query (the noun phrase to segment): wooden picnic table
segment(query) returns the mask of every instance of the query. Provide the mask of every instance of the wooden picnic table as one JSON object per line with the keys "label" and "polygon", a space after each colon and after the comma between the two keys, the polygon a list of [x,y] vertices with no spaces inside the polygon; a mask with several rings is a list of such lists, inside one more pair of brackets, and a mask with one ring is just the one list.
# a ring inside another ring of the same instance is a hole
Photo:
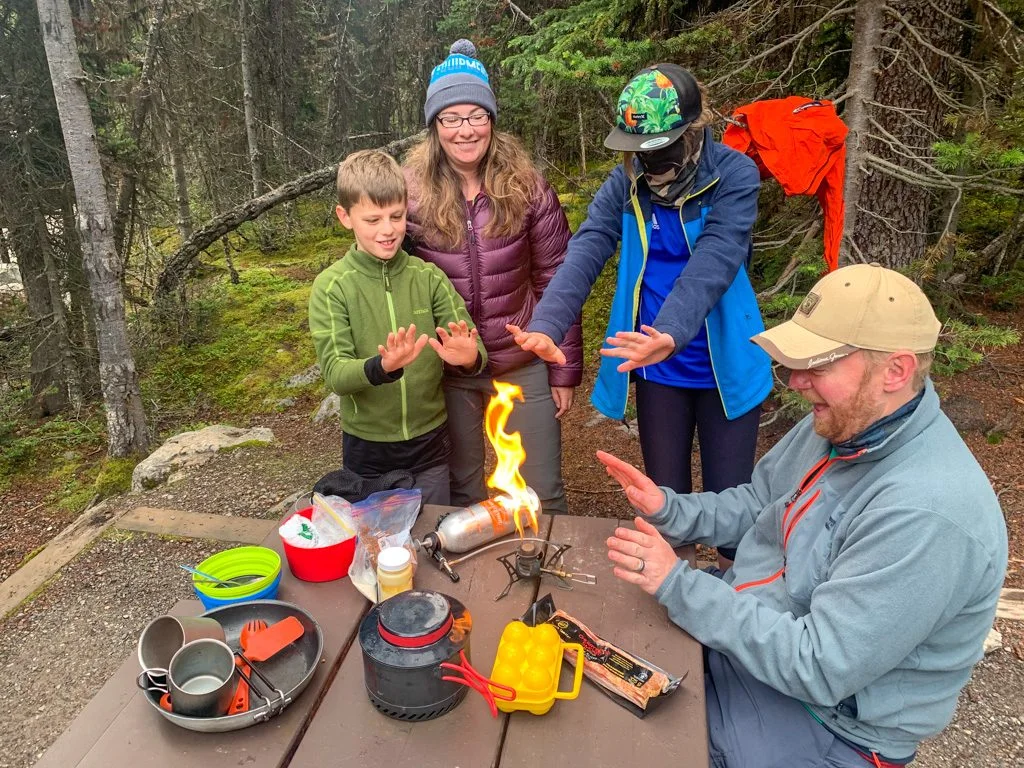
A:
{"label": "wooden picnic table", "polygon": [[[315,616],[324,634],[324,651],[318,670],[306,690],[281,714],[267,722],[234,732],[208,735],[179,728],[158,715],[135,686],[138,664],[134,651],[38,762],[36,768],[115,768],[144,765],[190,768],[239,765],[254,768],[302,768],[319,765],[471,768],[543,764],[677,766],[704,768],[708,761],[701,650],[699,644],[666,619],[664,610],[650,597],[612,576],[604,542],[619,522],[609,519],[569,516],[541,516],[540,538],[573,545],[563,558],[568,570],[597,574],[597,585],[575,585],[571,591],[559,589],[547,579],[517,581],[503,600],[495,600],[509,578],[496,556],[511,549],[496,548],[456,567],[461,581],[453,583],[430,563],[420,560],[415,587],[440,591],[464,602],[472,616],[471,654],[474,665],[485,675],[490,671],[501,632],[508,621],[521,616],[537,597],[551,592],[556,604],[606,639],[676,675],[686,675],[679,689],[644,719],[635,717],[586,680],[577,700],[558,701],[544,717],[522,712],[492,718],[485,703],[472,690],[454,711],[428,722],[395,721],[377,712],[368,699],[363,682],[362,655],[355,633],[370,604],[346,579],[318,584],[299,581],[285,568],[278,599],[298,604]],[[426,506],[413,532],[419,536],[431,529],[445,508]],[[199,601],[182,601],[171,611],[183,615],[203,612]],[[563,664],[561,690],[571,688],[571,666]],[[275,529],[263,544],[281,551],[280,540]]]}

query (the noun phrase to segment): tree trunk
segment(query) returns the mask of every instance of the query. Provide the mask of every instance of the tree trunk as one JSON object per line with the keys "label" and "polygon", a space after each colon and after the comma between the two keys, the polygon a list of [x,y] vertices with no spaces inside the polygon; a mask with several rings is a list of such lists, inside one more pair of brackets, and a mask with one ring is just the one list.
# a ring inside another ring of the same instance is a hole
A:
{"label": "tree trunk", "polygon": [[[59,412],[66,406],[67,398],[61,375],[61,354],[54,328],[49,285],[42,250],[45,245],[37,242],[37,234],[41,227],[33,219],[40,214],[37,207],[31,207],[19,222],[8,222],[11,242],[17,260],[30,317],[35,321],[30,340],[31,352],[29,378],[32,397],[42,416]],[[41,228],[45,231],[45,221]]]}
{"label": "tree trunk", "polygon": [[[137,151],[141,142],[142,132],[152,101],[152,76],[158,48],[159,34],[165,13],[167,0],[157,0],[147,35],[146,51],[140,76],[138,91],[135,95],[135,103],[132,116],[131,139]],[[126,237],[126,225],[133,207],[137,183],[137,169],[133,162],[128,167],[119,187],[113,221],[114,241],[118,253],[124,258],[131,246]]]}
{"label": "tree trunk", "polygon": [[99,358],[96,346],[96,334],[95,319],[88,284],[83,268],[83,253],[75,216],[75,201],[73,191],[69,190],[62,214],[66,256],[66,273],[69,301],[69,316],[68,321],[69,337],[76,359],[82,399],[91,402],[101,398],[102,389],[99,377]]}
{"label": "tree trunk", "polygon": [[[933,165],[932,145],[942,137],[942,119],[949,108],[943,104],[936,89],[948,87],[948,62],[941,52],[958,53],[961,28],[956,21],[963,11],[963,0],[937,0],[934,4],[911,0],[901,0],[888,6],[871,20],[887,25],[875,49],[874,98],[863,106],[865,114],[858,118],[860,166],[850,165],[848,176],[861,175],[859,190],[853,200],[847,199],[846,236],[867,261],[878,261],[891,268],[903,269],[923,256],[934,229],[931,213],[935,204],[932,191],[914,177]],[[858,39],[855,21],[854,46],[866,46],[871,42],[869,26],[867,39]],[[864,160],[872,172],[863,178]],[[864,6],[871,3],[857,3],[858,19]],[[936,50],[930,50],[917,39],[919,37]]]}
{"label": "tree trunk", "polygon": [[839,262],[840,266],[862,260],[856,250],[857,246],[853,239],[854,228],[857,222],[861,190],[867,173],[866,156],[867,137],[869,132],[869,103],[874,100],[878,62],[878,45],[881,35],[884,0],[860,0],[856,6],[851,57],[843,117],[848,129],[846,167],[844,190],[845,215]]}
{"label": "tree trunk", "polygon": [[326,142],[327,149],[332,153],[329,157],[341,157],[348,153],[349,141],[348,137],[351,132],[352,117],[349,105],[353,102],[353,90],[349,81],[351,74],[351,60],[353,45],[348,31],[353,9],[353,0],[348,0],[344,11],[339,10],[334,34],[333,55],[330,74],[331,79],[326,110],[326,124],[330,133],[330,141]]}
{"label": "tree trunk", "polygon": [[254,81],[251,64],[251,54],[248,30],[248,10],[246,0],[238,0],[240,31],[240,59],[243,89],[244,119],[248,148],[253,197],[259,197],[263,190],[262,167],[257,135],[254,89]]}
{"label": "tree trunk", "polygon": [[83,247],[83,268],[89,283],[95,316],[101,383],[108,425],[108,453],[116,458],[148,449],[148,435],[135,365],[129,345],[120,283],[121,269],[114,242],[112,224],[92,118],[84,85],[85,78],[78,55],[68,0],[37,0],[44,46],[76,196],[78,221]]}
{"label": "tree trunk", "polygon": [[182,148],[175,118],[171,115],[167,115],[166,121],[168,140],[168,147],[173,173],[176,210],[177,214],[176,225],[179,235],[184,243],[192,236],[193,230],[189,192],[184,153]]}
{"label": "tree trunk", "polygon": [[[42,290],[45,286],[45,296],[39,296],[36,302],[37,317],[46,317],[45,334],[41,342],[50,348],[39,357],[46,370],[33,385],[33,395],[44,416],[64,411],[69,402],[80,402],[77,369],[70,342],[64,300],[63,279],[54,252],[54,248],[47,222],[47,201],[27,188],[23,196],[27,225],[31,231],[26,232],[27,251],[34,260],[33,271],[38,273],[33,280],[33,289]],[[34,169],[33,149],[27,132],[21,134],[18,144],[24,169]],[[33,371],[42,370],[33,365]]]}
{"label": "tree trunk", "polygon": [[78,405],[81,401],[81,389],[78,382],[78,367],[74,359],[70,342],[62,279],[46,227],[44,218],[41,213],[35,219],[37,229],[36,238],[41,245],[41,253],[44,265],[52,315],[51,332],[55,338],[60,360],[57,373],[62,383],[64,397],[56,408],[62,410],[69,402]]}
{"label": "tree trunk", "polygon": [[587,172],[586,141],[586,135],[582,108],[579,100],[577,97],[577,111],[580,134],[580,177],[585,179]]}

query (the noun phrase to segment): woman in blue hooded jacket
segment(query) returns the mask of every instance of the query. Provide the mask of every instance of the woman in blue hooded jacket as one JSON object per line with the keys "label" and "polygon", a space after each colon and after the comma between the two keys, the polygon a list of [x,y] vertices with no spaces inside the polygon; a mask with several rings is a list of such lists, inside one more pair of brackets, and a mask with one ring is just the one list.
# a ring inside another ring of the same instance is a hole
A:
{"label": "woman in blue hooded jacket", "polygon": [[[591,399],[595,407],[609,418],[624,418],[630,380],[635,381],[637,418],[645,467],[653,481],[681,493],[692,492],[691,457],[694,434],[699,434],[703,490],[718,491],[749,481],[753,467],[761,403],[773,387],[769,357],[748,339],[764,329],[748,274],[760,179],[753,160],[713,140],[701,88],[689,72],[675,64],[657,64],[638,73],[626,86],[619,99],[615,127],[604,142],[608,148],[624,152],[623,161],[605,181],[589,207],[588,217],[570,241],[566,258],[547,287],[526,330],[509,326],[518,344],[548,361],[561,361],[559,345],[581,309],[605,263],[621,244],[616,287],[600,368]],[[734,552],[719,552],[730,561]]]}

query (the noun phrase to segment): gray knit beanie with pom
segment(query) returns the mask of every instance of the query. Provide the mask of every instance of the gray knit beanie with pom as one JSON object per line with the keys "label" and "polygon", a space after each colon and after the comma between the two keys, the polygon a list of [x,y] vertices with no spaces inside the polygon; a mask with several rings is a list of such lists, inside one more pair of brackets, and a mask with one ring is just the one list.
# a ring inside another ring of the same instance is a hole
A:
{"label": "gray knit beanie with pom", "polygon": [[476,49],[472,42],[466,39],[460,39],[451,44],[449,56],[432,70],[424,108],[426,122],[428,126],[442,110],[457,104],[474,104],[484,108],[491,116],[492,120],[497,118],[497,107],[494,94],[490,87],[488,75],[484,66],[476,57]]}

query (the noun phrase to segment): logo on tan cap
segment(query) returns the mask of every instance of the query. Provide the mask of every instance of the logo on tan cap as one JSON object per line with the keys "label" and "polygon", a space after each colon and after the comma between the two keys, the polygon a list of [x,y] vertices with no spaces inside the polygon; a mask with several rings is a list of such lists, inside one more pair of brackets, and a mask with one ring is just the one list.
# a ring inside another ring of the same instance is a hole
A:
{"label": "logo on tan cap", "polygon": [[811,290],[800,305],[797,311],[806,316],[810,316],[811,314],[818,305],[821,299],[822,298]]}
{"label": "logo on tan cap", "polygon": [[806,368],[812,368],[830,363],[842,358],[848,356],[849,352],[843,352],[834,350],[822,357],[812,357],[807,359],[806,364]]}

